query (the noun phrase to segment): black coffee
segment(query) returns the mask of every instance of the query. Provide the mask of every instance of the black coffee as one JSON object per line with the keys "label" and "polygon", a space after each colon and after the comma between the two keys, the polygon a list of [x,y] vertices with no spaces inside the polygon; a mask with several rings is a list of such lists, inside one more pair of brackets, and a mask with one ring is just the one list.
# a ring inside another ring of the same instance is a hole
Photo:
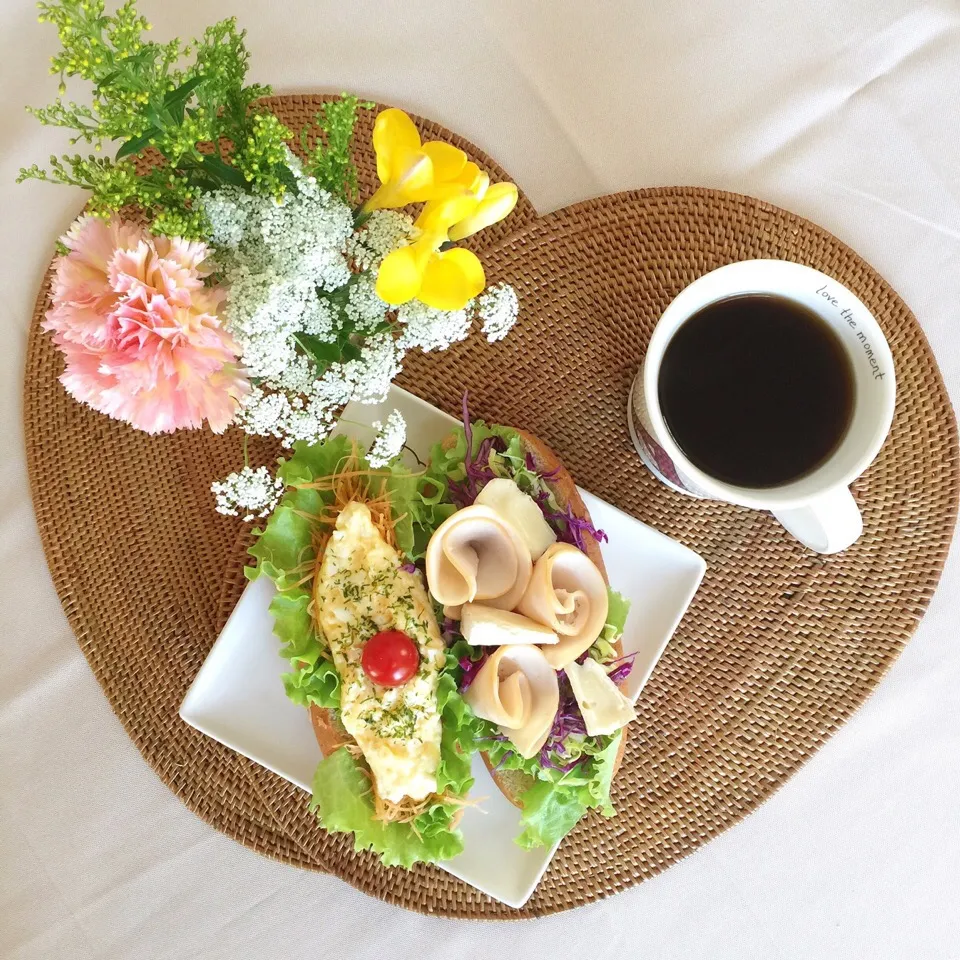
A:
{"label": "black coffee", "polygon": [[853,410],[854,379],[850,360],[836,333],[815,313],[789,299],[768,295],[750,294],[725,299],[706,306],[682,324],[667,347],[659,372],[659,404],[671,434],[692,463],[711,477],[739,486],[765,488],[793,481],[815,469],[837,448],[849,425]]}

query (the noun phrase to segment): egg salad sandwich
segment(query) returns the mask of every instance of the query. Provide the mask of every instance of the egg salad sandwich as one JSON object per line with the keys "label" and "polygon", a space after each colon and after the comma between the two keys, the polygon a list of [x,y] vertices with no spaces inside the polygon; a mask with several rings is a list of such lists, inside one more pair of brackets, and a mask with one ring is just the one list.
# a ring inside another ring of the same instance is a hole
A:
{"label": "egg salad sandwich", "polygon": [[414,520],[421,515],[420,478],[399,465],[373,470],[353,442],[338,436],[314,447],[299,443],[277,474],[286,486],[285,494],[250,551],[258,563],[251,576],[268,575],[278,588],[271,605],[275,631],[293,670],[283,678],[289,698],[309,709],[323,758],[315,774],[311,805],[327,831],[353,833],[357,850],[373,849],[387,866],[446,860],[462,852],[463,842],[457,824],[473,780],[470,773],[478,722],[458,692],[462,669],[441,635],[435,611],[416,565]]}
{"label": "egg salad sandwich", "polygon": [[449,860],[464,849],[458,822],[470,796],[472,755],[480,749],[497,785],[522,811],[523,828],[516,841],[526,847],[557,843],[591,808],[611,816],[610,783],[624,751],[623,728],[635,713],[617,686],[631,669],[619,646],[628,605],[608,588],[596,532],[570,476],[550,450],[529,433],[470,420],[464,399],[464,424],[433,450],[428,466],[413,472],[397,462],[373,470],[356,442],[340,436],[312,446],[300,443],[277,470],[286,492],[250,551],[257,562],[249,576],[267,575],[278,587],[270,609],[291,670],[283,679],[288,697],[308,710],[323,758],[315,774],[311,804],[325,830],[353,833],[356,850],[374,850],[388,867]]}
{"label": "egg salad sandwich", "polygon": [[595,529],[570,474],[544,442],[522,430],[471,421],[464,399],[464,425],[434,450],[425,485],[445,492],[439,501],[442,516],[425,549],[425,568],[430,594],[443,609],[444,634],[461,667],[460,692],[480,723],[478,745],[498,787],[522,810],[523,829],[517,840],[523,847],[550,846],[565,836],[589,809],[611,815],[610,786],[625,750],[627,724],[636,717],[631,703],[620,689],[632,666],[632,657],[623,657],[622,636],[629,604],[608,586],[599,544],[605,535]]}

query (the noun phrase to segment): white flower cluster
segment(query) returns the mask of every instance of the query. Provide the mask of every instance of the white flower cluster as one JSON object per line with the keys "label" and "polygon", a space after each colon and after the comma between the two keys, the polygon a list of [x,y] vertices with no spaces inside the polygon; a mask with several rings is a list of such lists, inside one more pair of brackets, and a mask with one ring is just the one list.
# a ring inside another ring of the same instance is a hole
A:
{"label": "white flower cluster", "polygon": [[[376,276],[383,259],[392,251],[417,239],[418,231],[409,215],[394,210],[376,210],[357,228],[350,206],[316,185],[290,153],[288,160],[297,184],[281,200],[227,186],[206,196],[203,202],[220,279],[228,289],[223,324],[236,341],[252,387],[235,421],[247,434],[278,437],[288,448],[298,441],[317,444],[328,436],[339,410],[351,400],[366,404],[383,402],[408,350],[441,351],[467,337],[475,317],[491,342],[503,338],[516,320],[518,304],[513,288],[500,283],[458,311],[441,311],[414,300],[395,309],[376,294]],[[219,513],[265,517],[281,491],[265,469],[246,469],[213,486]],[[370,452],[371,462],[385,463],[398,454],[405,440],[406,424],[396,410],[387,419]]]}
{"label": "white flower cluster", "polygon": [[519,299],[513,287],[505,283],[500,283],[490,287],[477,298],[477,314],[482,322],[482,331],[490,343],[503,339],[515,324],[519,310]]}
{"label": "white flower cluster", "polygon": [[358,231],[347,243],[347,254],[358,270],[368,270],[377,268],[385,257],[395,249],[408,244],[419,232],[414,226],[412,218],[402,212],[394,210],[377,210],[370,215],[363,229]]}
{"label": "white flower cluster", "polygon": [[279,501],[285,487],[282,481],[273,477],[266,466],[254,469],[246,466],[242,471],[230,474],[223,481],[215,482],[211,485],[211,492],[215,495],[217,512],[229,516],[237,516],[244,512],[244,521],[251,521],[256,518],[264,518],[270,514]]}
{"label": "white flower cluster", "polygon": [[371,425],[378,433],[367,455],[367,459],[372,467],[381,467],[386,465],[401,453],[406,440],[406,421],[397,409],[390,413],[384,425],[377,421]]}
{"label": "white flower cluster", "polygon": [[[241,360],[254,385],[236,421],[249,434],[279,437],[287,447],[299,440],[315,443],[325,438],[334,422],[336,410],[350,400],[383,401],[391,379],[399,372],[401,355],[390,336],[383,337],[390,307],[375,294],[375,278],[369,273],[358,274],[351,272],[351,249],[357,246],[352,210],[343,202],[318,187],[313,178],[303,176],[294,160],[297,188],[279,200],[227,187],[204,198],[222,280],[229,286],[224,323],[240,348]],[[358,336],[367,338],[358,358],[345,363],[329,363],[340,354],[342,344]],[[378,225],[372,249],[397,233]],[[407,236],[411,228],[409,217],[401,232]]]}
{"label": "white flower cluster", "polygon": [[397,319],[402,328],[397,343],[404,352],[410,349],[419,348],[426,352],[434,350],[444,350],[452,344],[467,338],[475,308],[472,300],[460,311],[445,311],[430,307],[418,300],[412,300],[398,308]]}

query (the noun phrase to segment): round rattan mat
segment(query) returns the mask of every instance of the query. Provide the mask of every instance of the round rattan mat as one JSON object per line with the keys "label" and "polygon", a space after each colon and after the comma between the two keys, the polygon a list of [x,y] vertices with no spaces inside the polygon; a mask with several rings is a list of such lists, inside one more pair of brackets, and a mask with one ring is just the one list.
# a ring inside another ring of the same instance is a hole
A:
{"label": "round rattan mat", "polygon": [[[367,893],[414,910],[471,918],[529,917],[561,911],[624,889],[654,875],[747,814],[781,785],[867,697],[913,632],[934,591],[954,526],[960,488],[956,426],[948,397],[922,331],[904,303],[872,268],[830,234],[797,216],[748,197],[690,188],[666,188],[603,197],[539,218],[524,197],[511,221],[476,238],[490,280],[509,279],[521,293],[521,322],[505,341],[493,347],[477,336],[443,354],[410,356],[400,383],[452,413],[468,387],[476,415],[530,429],[562,454],[580,484],[698,551],[709,564],[705,581],[638,703],[639,718],[613,791],[617,817],[588,816],[563,843],[532,899],[519,911],[503,906],[436,868],[385,869],[370,855],[354,853],[351,839],[319,830],[300,790],[180,722],[177,708],[241,590],[246,536],[237,523],[213,513],[208,484],[238,466],[241,436],[192,432],[152,439],[75,404],[56,381],[62,361],[38,324],[47,305],[48,285],[40,291],[28,348],[24,403],[26,446],[33,499],[51,573],[79,644],[128,734],[164,782],[200,817],[251,848],[285,862],[337,875]],[[892,431],[878,458],[853,489],[866,521],[862,540],[839,556],[819,557],[800,547],[766,514],[674,495],[645,472],[628,439],[625,412],[628,390],[657,317],[675,294],[699,275],[725,263],[756,256],[804,262],[839,279],[872,309],[889,339],[896,365],[898,400]],[[289,96],[270,101],[284,121],[296,129],[313,113],[322,98]],[[507,176],[473,147],[433,123],[420,122],[427,135],[461,144],[499,179]],[[374,184],[367,116],[358,139],[363,190]],[[278,451],[260,443],[250,453],[266,463]]]}

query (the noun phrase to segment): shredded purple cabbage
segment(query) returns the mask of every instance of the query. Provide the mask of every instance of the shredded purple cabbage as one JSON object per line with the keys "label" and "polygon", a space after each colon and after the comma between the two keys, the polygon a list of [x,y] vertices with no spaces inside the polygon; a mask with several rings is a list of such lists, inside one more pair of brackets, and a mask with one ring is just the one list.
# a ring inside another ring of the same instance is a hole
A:
{"label": "shredded purple cabbage", "polygon": [[614,667],[608,670],[608,675],[613,682],[618,685],[622,683],[630,674],[633,668],[637,652],[635,651],[604,665],[607,668]]}
{"label": "shredded purple cabbage", "polygon": [[460,506],[466,506],[472,504],[487,482],[498,477],[489,464],[491,451],[502,452],[506,449],[506,445],[500,437],[488,437],[481,442],[478,448],[476,456],[468,455],[464,462],[466,477],[462,484],[450,484],[451,490],[457,498],[463,501]]}
{"label": "shredded purple cabbage", "polygon": [[417,568],[415,563],[409,562],[401,565],[400,569],[405,572],[412,574],[416,572]]}
{"label": "shredded purple cabbage", "polygon": [[462,410],[465,441],[465,452],[464,463],[465,479],[461,482],[452,481],[447,485],[452,498],[460,509],[474,503],[478,494],[485,484],[497,476],[489,464],[491,450],[501,454],[508,447],[501,437],[489,437],[484,439],[478,447],[476,455],[473,454],[472,427],[468,406],[468,392],[464,392]]}
{"label": "shredded purple cabbage", "polygon": [[560,541],[574,545],[584,553],[586,549],[584,534],[588,535],[598,542],[607,542],[608,538],[604,531],[594,527],[591,521],[574,515],[569,505],[561,511],[552,510],[549,504],[550,492],[542,491],[533,496],[544,517],[557,535]]}
{"label": "shredded purple cabbage", "polygon": [[465,656],[460,659],[459,665],[463,673],[460,683],[459,690],[462,693],[468,689],[487,660],[489,654],[485,649],[478,660],[474,661],[469,656]]}
{"label": "shredded purple cabbage", "polygon": [[538,471],[534,458],[530,452],[526,452],[525,457],[525,465],[529,471],[535,473],[545,480],[555,480],[558,476],[561,469],[559,465],[552,470],[545,472]]}
{"label": "shredded purple cabbage", "polygon": [[[603,664],[604,668],[608,671],[608,676],[612,679],[614,683],[618,684],[628,677],[633,667],[634,661],[637,655],[636,651],[621,657]],[[589,649],[581,654],[577,659],[576,663],[583,664],[589,657]]]}
{"label": "shredded purple cabbage", "polygon": [[569,755],[564,742],[571,735],[586,736],[587,730],[580,709],[565,671],[560,669],[558,676],[560,691],[559,707],[551,729],[538,757],[541,766],[558,770],[566,773],[588,760],[589,756],[585,754],[567,762],[555,762]]}

